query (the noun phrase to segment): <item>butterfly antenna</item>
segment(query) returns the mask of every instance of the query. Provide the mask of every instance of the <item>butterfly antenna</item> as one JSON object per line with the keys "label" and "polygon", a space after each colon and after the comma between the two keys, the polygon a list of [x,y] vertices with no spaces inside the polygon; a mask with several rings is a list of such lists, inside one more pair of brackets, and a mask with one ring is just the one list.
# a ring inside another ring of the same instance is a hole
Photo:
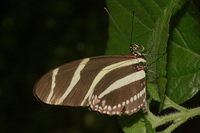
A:
{"label": "butterfly antenna", "polygon": [[120,33],[128,44],[129,44],[127,40],[122,32],[114,20],[106,7],[104,7],[104,8],[108,14],[115,25],[118,29]]}
{"label": "butterfly antenna", "polygon": [[130,44],[132,44],[132,40],[133,32],[133,28],[134,16],[134,11],[133,9],[133,14],[132,21],[132,25],[131,36],[131,40]]}

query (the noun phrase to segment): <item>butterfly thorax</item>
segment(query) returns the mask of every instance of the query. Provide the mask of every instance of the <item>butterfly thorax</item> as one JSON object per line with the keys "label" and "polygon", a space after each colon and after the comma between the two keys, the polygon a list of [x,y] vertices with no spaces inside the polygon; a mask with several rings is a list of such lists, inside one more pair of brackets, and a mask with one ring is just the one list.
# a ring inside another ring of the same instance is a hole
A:
{"label": "butterfly thorax", "polygon": [[[131,44],[129,47],[129,49],[132,55],[131,57],[138,59],[141,58],[145,60],[146,60],[146,58],[144,54],[140,53],[141,52],[145,49],[144,48],[142,45]],[[137,65],[137,69],[138,71],[142,70],[147,67],[147,66],[146,62],[139,62],[138,67]]]}

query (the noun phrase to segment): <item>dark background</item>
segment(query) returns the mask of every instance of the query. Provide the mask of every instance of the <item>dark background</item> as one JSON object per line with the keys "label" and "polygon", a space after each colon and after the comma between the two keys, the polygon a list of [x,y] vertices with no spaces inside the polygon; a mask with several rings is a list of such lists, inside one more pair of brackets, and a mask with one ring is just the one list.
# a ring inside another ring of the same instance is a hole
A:
{"label": "dark background", "polygon": [[0,132],[71,132],[75,133],[90,132],[121,132],[120,127],[115,117],[111,117],[104,115],[100,115],[94,112],[90,112],[87,108],[79,108],[44,105],[38,102],[33,95],[33,88],[36,81],[45,73],[54,68],[67,62],[86,57],[99,55],[103,55],[105,51],[108,38],[108,16],[104,9],[106,2],[101,0],[101,1],[86,0],[82,1],[78,0],[44,0],[40,1],[30,0],[21,0],[19,1],[11,0],[8,2],[1,2],[0,7],[2,16],[0,18],[0,29],[1,33],[0,40],[1,49],[0,56],[1,80],[0,93]]}

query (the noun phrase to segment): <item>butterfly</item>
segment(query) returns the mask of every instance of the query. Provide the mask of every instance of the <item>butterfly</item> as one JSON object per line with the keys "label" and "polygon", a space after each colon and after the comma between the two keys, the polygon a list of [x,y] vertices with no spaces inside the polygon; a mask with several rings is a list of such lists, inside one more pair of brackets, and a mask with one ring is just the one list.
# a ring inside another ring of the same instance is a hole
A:
{"label": "butterfly", "polygon": [[147,65],[145,56],[139,52],[140,46],[133,44],[128,47],[133,55],[107,55],[88,58],[83,59],[67,63],[52,70],[43,76],[35,85],[34,90],[34,94],[36,98],[43,102],[47,104],[56,105],[79,106],[88,106],[91,110],[96,111],[103,114],[114,115],[120,115],[125,114],[130,115],[136,112],[142,108],[145,113],[147,111],[146,98],[146,75],[144,69]]}

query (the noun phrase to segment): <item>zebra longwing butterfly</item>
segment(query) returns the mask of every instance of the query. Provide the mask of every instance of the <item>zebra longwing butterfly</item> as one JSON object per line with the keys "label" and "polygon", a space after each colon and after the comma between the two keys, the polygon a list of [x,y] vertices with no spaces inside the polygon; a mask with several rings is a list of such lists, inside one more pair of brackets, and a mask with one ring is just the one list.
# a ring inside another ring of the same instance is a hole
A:
{"label": "zebra longwing butterfly", "polygon": [[47,104],[56,105],[79,106],[88,106],[91,110],[99,112],[103,114],[114,115],[120,115],[125,114],[130,115],[138,111],[142,108],[145,113],[147,111],[146,98],[146,78],[144,68],[147,67],[145,55],[139,52],[140,46],[133,44],[129,48],[132,54],[133,55],[107,55],[95,57],[87,58],[67,63],[61,66],[54,69],[43,76],[36,84],[34,88],[34,94],[37,99]]}

